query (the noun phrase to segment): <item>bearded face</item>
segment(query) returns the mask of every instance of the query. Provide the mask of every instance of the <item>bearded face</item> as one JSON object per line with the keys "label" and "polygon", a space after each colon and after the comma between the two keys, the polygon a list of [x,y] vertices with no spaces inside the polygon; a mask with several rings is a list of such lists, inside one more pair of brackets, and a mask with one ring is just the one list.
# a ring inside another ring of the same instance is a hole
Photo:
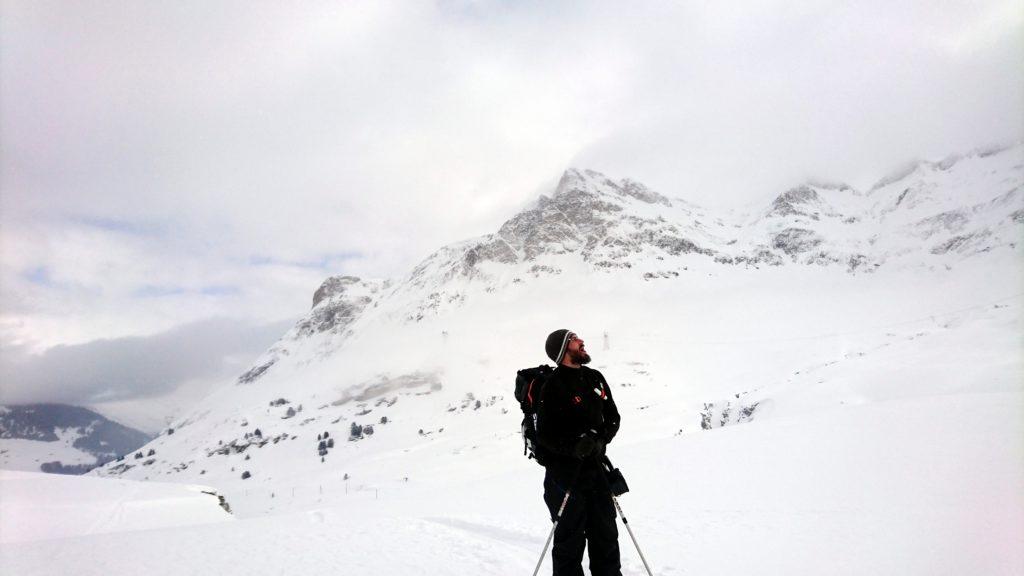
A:
{"label": "bearded face", "polygon": [[591,360],[591,358],[585,349],[585,345],[584,341],[574,334],[571,337],[566,349],[566,356],[571,364],[583,365],[588,364]]}
{"label": "bearded face", "polygon": [[583,350],[579,350],[577,351],[569,353],[571,361],[575,364],[583,365],[588,364],[591,360],[591,356]]}

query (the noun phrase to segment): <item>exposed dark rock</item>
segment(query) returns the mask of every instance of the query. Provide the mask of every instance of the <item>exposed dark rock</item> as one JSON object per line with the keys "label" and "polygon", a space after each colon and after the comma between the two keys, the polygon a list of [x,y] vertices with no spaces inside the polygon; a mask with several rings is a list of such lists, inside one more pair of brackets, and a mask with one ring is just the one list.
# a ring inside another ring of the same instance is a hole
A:
{"label": "exposed dark rock", "polygon": [[672,205],[668,198],[650,190],[640,183],[625,178],[620,185],[606,179],[607,184],[620,194],[632,197],[649,204],[661,204],[667,207],[671,207]]}
{"label": "exposed dark rock", "polygon": [[471,268],[481,261],[493,261],[506,264],[513,264],[519,261],[518,255],[514,249],[503,239],[499,237],[493,238],[488,242],[479,244],[469,249],[466,253],[464,260],[466,266]]}
{"label": "exposed dark rock", "polygon": [[352,285],[360,282],[359,277],[349,276],[335,276],[326,279],[314,293],[312,307],[314,308],[322,301],[344,293],[345,289]]}
{"label": "exposed dark rock", "polygon": [[349,325],[366,306],[372,302],[372,298],[368,296],[359,296],[350,300],[332,299],[313,309],[308,316],[299,321],[296,325],[296,334],[301,337],[307,337],[319,333],[338,330]]}
{"label": "exposed dark rock", "polygon": [[853,272],[861,267],[868,262],[868,257],[862,254],[857,254],[849,257],[847,269],[848,272]]}
{"label": "exposed dark rock", "polygon": [[799,228],[786,228],[775,235],[772,239],[772,247],[781,250],[790,256],[794,256],[800,253],[812,250],[821,244],[823,239],[813,231]]}
{"label": "exposed dark rock", "polygon": [[[748,403],[729,401],[705,404],[701,412],[701,429],[706,430],[752,421],[760,401]],[[736,394],[737,399],[742,395]]]}
{"label": "exposed dark rock", "polygon": [[226,444],[219,442],[218,447],[212,450],[207,451],[207,457],[211,457],[215,455],[241,454],[251,447],[261,448],[269,442],[276,444],[282,440],[288,439],[289,435],[286,432],[272,438],[265,438],[252,435],[242,441],[235,439]]}
{"label": "exposed dark rock", "polygon": [[82,475],[96,467],[96,464],[87,464],[65,465],[58,461],[44,463],[40,465],[40,470],[45,473],[50,473],[70,475]]}
{"label": "exposed dark rock", "polygon": [[782,194],[775,199],[769,211],[769,215],[783,216],[792,215],[808,215],[806,204],[820,201],[816,191],[808,186],[804,185],[787,191]]}
{"label": "exposed dark rock", "polygon": [[935,234],[943,232],[957,232],[964,228],[969,221],[967,214],[962,210],[953,210],[934,215],[917,221],[914,225],[917,232],[922,238],[928,238]]}
{"label": "exposed dark rock", "polygon": [[681,238],[662,236],[654,240],[654,245],[664,250],[672,255],[677,255],[689,253],[697,253],[709,256],[713,256],[714,252],[710,250],[702,248],[690,240],[685,238]]}
{"label": "exposed dark rock", "polygon": [[951,251],[956,251],[962,247],[971,239],[973,235],[957,235],[937,245],[931,249],[931,254],[945,254]]}
{"label": "exposed dark rock", "polygon": [[247,384],[254,381],[260,377],[271,367],[276,363],[277,359],[276,357],[252,368],[241,375],[236,382],[239,384]]}

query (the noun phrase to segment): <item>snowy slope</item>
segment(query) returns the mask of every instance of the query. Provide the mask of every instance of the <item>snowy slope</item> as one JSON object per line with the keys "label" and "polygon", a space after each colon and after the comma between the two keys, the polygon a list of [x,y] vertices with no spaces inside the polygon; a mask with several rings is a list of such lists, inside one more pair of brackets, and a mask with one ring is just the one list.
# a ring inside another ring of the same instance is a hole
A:
{"label": "snowy slope", "polygon": [[[87,537],[59,543],[69,564],[46,562],[59,544],[40,542],[0,548],[0,560],[27,574],[57,573],[91,550],[107,560],[139,548],[150,553],[147,572],[352,573],[510,574],[531,571],[548,526],[540,495],[541,469],[523,458],[512,380],[516,369],[546,362],[541,345],[548,331],[565,326],[579,332],[613,388],[624,419],[621,433],[609,450],[635,490],[622,501],[659,574],[707,573],[812,574],[1020,574],[1024,515],[1021,320],[1024,280],[1020,249],[1024,147],[919,165],[862,193],[840,185],[811,184],[783,193],[745,219],[715,214],[628,181],[613,182],[592,171],[568,171],[555,192],[511,219],[494,234],[444,247],[399,280],[328,279],[315,296],[313,310],[237,381],[226,384],[142,450],[155,454],[111,463],[93,475],[212,485],[225,495],[241,522],[186,531]],[[967,222],[921,237],[921,220],[962,210]],[[642,571],[623,534],[624,574]],[[954,237],[981,230],[957,249],[934,250]],[[113,563],[113,573],[129,573],[137,565]]]}
{"label": "snowy slope", "polygon": [[[713,432],[628,442],[612,454],[628,476],[633,491],[621,499],[655,574],[988,574],[1018,574],[1024,565],[1022,515],[1024,484],[1019,462],[1022,451],[1021,392],[984,388],[973,392],[919,396],[858,404],[847,403],[809,415],[767,418]],[[530,573],[546,534],[546,516],[539,494],[541,469],[518,460],[487,468],[473,460],[451,460],[445,473],[384,487],[379,491],[329,491],[319,496],[314,486],[300,484],[294,496],[278,491],[295,511],[220,524],[88,536],[0,547],[0,564],[16,574],[280,574],[501,574]],[[845,376],[857,382],[874,369],[895,368],[892,357],[872,362],[868,353]],[[642,575],[642,567],[623,530],[623,574]],[[968,343],[970,334],[943,333],[948,346]],[[903,342],[904,353],[923,344],[919,338]],[[924,388],[925,377],[912,383]]]}
{"label": "snowy slope", "polygon": [[982,150],[963,157],[953,156],[937,163],[919,162],[905,177],[882,179],[869,193],[868,198],[873,201],[871,212],[880,222],[880,233],[873,238],[884,253],[894,256],[907,252],[905,245],[915,239],[933,255],[955,254],[965,256],[995,249],[1000,246],[1015,245],[1021,241],[1019,224],[1024,223],[1024,209],[1022,205],[1021,146],[1009,149]]}
{"label": "snowy slope", "polygon": [[[89,478],[67,477],[28,472],[2,471],[0,475],[0,543],[4,544],[75,537],[176,526],[185,526],[234,520],[222,506],[214,489],[204,486]],[[75,571],[69,567],[68,573]]]}

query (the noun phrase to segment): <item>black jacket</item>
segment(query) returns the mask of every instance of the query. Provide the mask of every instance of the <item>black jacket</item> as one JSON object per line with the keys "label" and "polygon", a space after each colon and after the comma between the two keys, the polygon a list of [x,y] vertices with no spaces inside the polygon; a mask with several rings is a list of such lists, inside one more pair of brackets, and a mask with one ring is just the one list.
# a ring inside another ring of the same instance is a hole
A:
{"label": "black jacket", "polygon": [[[577,369],[560,365],[546,382],[541,393],[538,409],[538,442],[551,453],[546,462],[547,469],[567,479],[581,462],[573,456],[573,449],[582,434],[591,434],[610,444],[619,429],[620,417],[607,382],[599,371],[583,366]],[[596,458],[591,458],[583,465],[588,468],[598,466]]]}

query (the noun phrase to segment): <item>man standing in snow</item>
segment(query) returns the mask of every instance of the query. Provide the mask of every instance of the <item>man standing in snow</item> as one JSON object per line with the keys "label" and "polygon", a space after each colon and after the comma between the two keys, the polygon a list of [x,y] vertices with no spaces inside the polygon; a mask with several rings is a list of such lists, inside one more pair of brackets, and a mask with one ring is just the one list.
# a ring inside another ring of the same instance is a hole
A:
{"label": "man standing in snow", "polygon": [[546,340],[545,351],[556,364],[556,368],[544,385],[538,408],[538,442],[550,452],[545,461],[544,499],[554,519],[568,489],[572,492],[555,531],[552,554],[554,576],[582,576],[582,562],[584,547],[588,548],[591,574],[595,576],[621,576],[615,509],[601,463],[607,444],[613,439],[619,428],[620,417],[606,381],[600,372],[583,366],[592,360],[586,351],[584,341],[571,331],[563,329],[551,333]]}

